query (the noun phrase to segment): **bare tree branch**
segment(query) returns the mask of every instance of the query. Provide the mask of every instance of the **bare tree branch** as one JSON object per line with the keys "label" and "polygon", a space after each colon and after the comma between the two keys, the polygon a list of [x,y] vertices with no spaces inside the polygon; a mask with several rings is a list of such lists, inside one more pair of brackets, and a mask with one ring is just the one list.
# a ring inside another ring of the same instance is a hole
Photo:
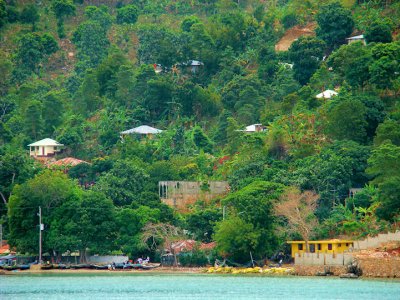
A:
{"label": "bare tree branch", "polygon": [[7,205],[7,200],[2,192],[0,190],[0,195],[5,205]]}
{"label": "bare tree branch", "polygon": [[308,242],[311,235],[318,225],[318,221],[314,214],[317,207],[317,202],[320,196],[311,191],[306,191],[302,193],[296,188],[289,188],[282,196],[279,203],[276,204],[274,208],[275,214],[286,218],[291,231],[297,232],[302,236],[306,243],[306,249],[308,252]]}

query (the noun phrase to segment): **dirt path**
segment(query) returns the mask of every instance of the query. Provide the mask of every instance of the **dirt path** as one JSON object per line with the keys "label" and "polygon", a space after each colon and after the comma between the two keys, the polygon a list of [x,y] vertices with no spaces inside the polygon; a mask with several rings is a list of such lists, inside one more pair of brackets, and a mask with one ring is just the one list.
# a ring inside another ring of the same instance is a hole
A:
{"label": "dirt path", "polygon": [[314,36],[315,34],[316,23],[310,23],[303,27],[298,26],[298,25],[291,28],[286,31],[284,35],[275,46],[275,50],[278,51],[287,51],[292,43],[300,37],[305,35],[308,36]]}

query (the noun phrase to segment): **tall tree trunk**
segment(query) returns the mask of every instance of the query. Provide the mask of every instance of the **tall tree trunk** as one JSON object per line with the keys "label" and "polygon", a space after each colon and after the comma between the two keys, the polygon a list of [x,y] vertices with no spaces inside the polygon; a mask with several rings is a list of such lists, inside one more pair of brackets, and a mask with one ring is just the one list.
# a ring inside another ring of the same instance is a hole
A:
{"label": "tall tree trunk", "polygon": [[86,248],[81,250],[80,251],[80,263],[86,263],[87,261],[87,253]]}

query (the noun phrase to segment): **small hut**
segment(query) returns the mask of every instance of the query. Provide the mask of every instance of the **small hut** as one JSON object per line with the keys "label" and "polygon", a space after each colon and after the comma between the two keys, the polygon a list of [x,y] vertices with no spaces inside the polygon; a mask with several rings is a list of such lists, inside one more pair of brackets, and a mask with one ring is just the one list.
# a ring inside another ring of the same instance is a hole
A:
{"label": "small hut", "polygon": [[365,45],[366,45],[366,41],[364,35],[358,35],[356,36],[351,37],[347,38],[346,39],[348,44],[354,43],[355,42],[359,42],[359,41],[363,43]]}
{"label": "small hut", "polygon": [[46,138],[28,145],[30,148],[30,156],[33,157],[51,157],[62,150],[63,144],[61,144],[54,140],[49,138]]}
{"label": "small hut", "polygon": [[266,127],[261,124],[251,124],[253,125],[245,126],[247,127],[243,130],[236,130],[239,131],[249,133],[262,132],[266,131]]}

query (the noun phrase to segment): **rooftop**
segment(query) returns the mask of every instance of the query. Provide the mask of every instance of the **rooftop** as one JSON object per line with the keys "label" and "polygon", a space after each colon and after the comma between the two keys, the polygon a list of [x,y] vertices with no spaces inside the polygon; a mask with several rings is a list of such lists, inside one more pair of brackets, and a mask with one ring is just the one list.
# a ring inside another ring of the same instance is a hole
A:
{"label": "rooftop", "polygon": [[141,134],[157,134],[162,132],[162,130],[154,128],[150,126],[144,125],[134,128],[121,132],[121,134],[134,134],[132,133]]}
{"label": "rooftop", "polygon": [[49,163],[48,166],[75,166],[82,163],[86,163],[87,165],[87,162],[82,160],[77,159],[72,157],[68,157],[52,162]]}
{"label": "rooftop", "polygon": [[63,146],[65,145],[61,144],[54,140],[49,138],[46,138],[41,140],[28,145],[29,147],[36,146]]}
{"label": "rooftop", "polygon": [[[340,243],[351,243],[355,242],[353,240],[339,239],[331,239],[329,240],[322,240],[312,241],[308,241],[309,244],[325,244],[329,243],[333,244]],[[287,241],[288,244],[305,244],[305,241]]]}
{"label": "rooftop", "polygon": [[351,37],[345,39],[349,40],[353,40],[364,39],[364,35],[358,35],[356,36]]}
{"label": "rooftop", "polygon": [[325,91],[315,96],[318,98],[322,98],[329,99],[334,96],[338,95],[338,93],[332,90],[325,90]]}

